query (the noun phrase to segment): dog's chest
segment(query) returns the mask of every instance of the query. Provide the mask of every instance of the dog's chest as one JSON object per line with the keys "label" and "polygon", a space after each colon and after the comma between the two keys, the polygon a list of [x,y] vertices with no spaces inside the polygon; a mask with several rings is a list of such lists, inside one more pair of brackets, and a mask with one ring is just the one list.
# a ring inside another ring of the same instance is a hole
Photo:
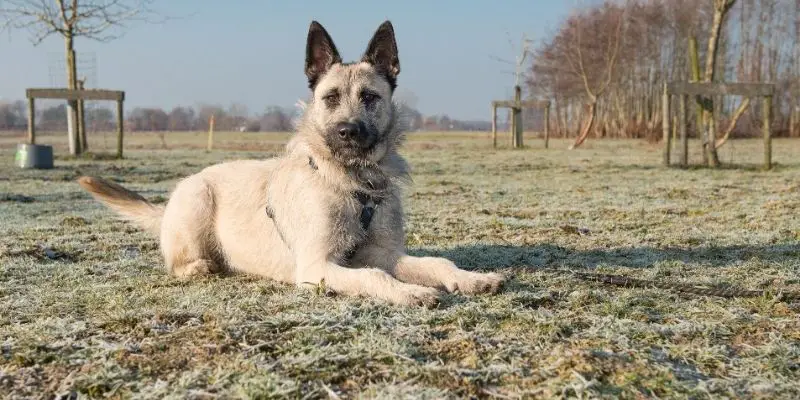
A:
{"label": "dog's chest", "polygon": [[348,196],[346,200],[331,209],[330,215],[333,234],[331,253],[335,255],[345,263],[355,252],[369,241],[371,232],[377,219],[382,211],[381,207],[382,199],[362,191],[357,191]]}

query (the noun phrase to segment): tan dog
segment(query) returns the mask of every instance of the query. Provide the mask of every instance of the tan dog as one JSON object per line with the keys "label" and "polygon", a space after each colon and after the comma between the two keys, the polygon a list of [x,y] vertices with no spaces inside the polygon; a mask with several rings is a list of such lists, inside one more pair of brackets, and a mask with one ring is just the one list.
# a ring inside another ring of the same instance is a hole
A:
{"label": "tan dog", "polygon": [[343,64],[333,41],[323,27],[314,20],[309,29],[305,70],[313,96],[295,135],[287,145],[285,156],[276,159],[235,161],[211,166],[179,182],[165,207],[154,205],[139,195],[113,183],[95,177],[81,177],[78,182],[97,199],[126,218],[160,237],[161,248],[169,273],[183,277],[226,270],[239,271],[299,285],[323,285],[341,294],[371,296],[404,305],[435,305],[441,290],[471,294],[497,291],[504,280],[500,274],[464,271],[445,258],[408,256],[405,252],[401,186],[408,178],[408,166],[397,150],[403,136],[399,111],[392,98],[400,68],[393,28],[388,20],[379,27],[360,62]]}

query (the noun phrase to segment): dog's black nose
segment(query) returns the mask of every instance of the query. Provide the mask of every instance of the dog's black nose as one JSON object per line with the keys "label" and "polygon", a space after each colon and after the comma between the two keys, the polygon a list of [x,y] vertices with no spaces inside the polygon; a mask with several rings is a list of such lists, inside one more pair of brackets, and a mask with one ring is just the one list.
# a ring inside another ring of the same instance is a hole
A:
{"label": "dog's black nose", "polygon": [[336,125],[336,130],[341,138],[346,139],[353,138],[359,135],[360,132],[359,125],[355,123],[343,122]]}

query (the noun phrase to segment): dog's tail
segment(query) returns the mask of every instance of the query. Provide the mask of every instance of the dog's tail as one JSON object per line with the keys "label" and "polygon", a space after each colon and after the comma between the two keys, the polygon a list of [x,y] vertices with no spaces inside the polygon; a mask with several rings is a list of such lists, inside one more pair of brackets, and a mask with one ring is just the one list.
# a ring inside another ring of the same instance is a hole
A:
{"label": "dog's tail", "polygon": [[149,232],[156,235],[160,234],[160,228],[161,222],[164,212],[164,207],[153,204],[140,195],[117,184],[97,177],[83,176],[78,179],[78,183],[97,200],[122,216],[123,219],[130,221]]}

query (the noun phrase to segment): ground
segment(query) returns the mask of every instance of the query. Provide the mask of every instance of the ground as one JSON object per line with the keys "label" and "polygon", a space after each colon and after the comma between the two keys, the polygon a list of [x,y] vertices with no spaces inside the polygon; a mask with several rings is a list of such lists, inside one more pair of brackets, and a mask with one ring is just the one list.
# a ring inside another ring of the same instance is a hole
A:
{"label": "ground", "polygon": [[[181,280],[165,275],[155,239],[121,221],[81,191],[74,179],[84,173],[115,179],[155,201],[164,202],[177,179],[218,161],[275,155],[286,137],[278,134],[217,134],[217,151],[205,153],[203,134],[168,134],[166,151],[156,136],[130,133],[126,160],[56,158],[57,168],[47,171],[20,170],[12,165],[15,136],[0,139],[0,228],[0,396],[12,398],[46,398],[75,392],[91,398],[218,397],[362,398],[567,397],[644,398],[798,398],[800,394],[800,303],[782,302],[769,293],[761,297],[728,299],[684,294],[655,288],[623,288],[577,280],[569,275],[542,271],[541,267],[596,271],[668,282],[732,286],[769,291],[800,290],[800,141],[775,140],[774,170],[760,171],[761,141],[733,140],[721,154],[723,161],[737,165],[719,170],[662,168],[660,147],[643,141],[590,141],[582,148],[569,152],[566,141],[554,140],[546,151],[540,139],[527,138],[527,150],[493,149],[487,134],[413,134],[403,150],[413,168],[414,183],[407,192],[407,238],[411,253],[447,256],[466,269],[504,272],[510,279],[498,296],[446,295],[437,309],[403,308],[373,300],[299,291],[290,286],[245,276]],[[62,137],[41,139],[58,144],[57,154],[64,154]],[[697,143],[693,143],[692,161],[698,161]]]}

